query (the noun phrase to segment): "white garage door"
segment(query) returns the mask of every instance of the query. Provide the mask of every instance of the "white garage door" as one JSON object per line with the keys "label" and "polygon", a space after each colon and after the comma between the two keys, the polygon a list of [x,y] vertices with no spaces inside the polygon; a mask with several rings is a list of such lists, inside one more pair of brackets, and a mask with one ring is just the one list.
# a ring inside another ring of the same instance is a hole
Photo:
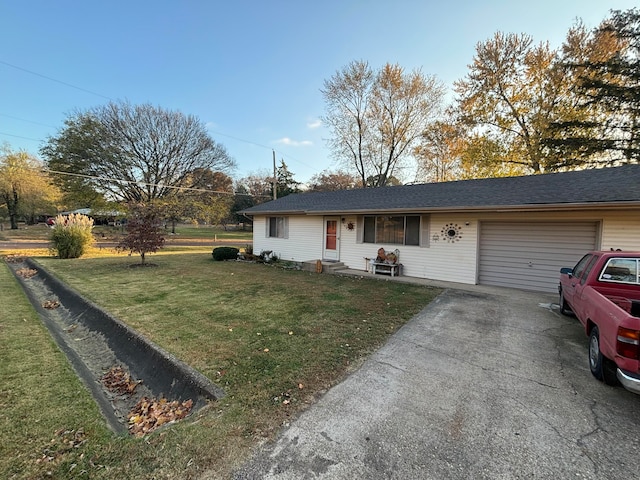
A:
{"label": "white garage door", "polygon": [[587,251],[595,249],[598,229],[598,222],[551,222],[539,223],[481,222],[479,257],[479,284],[510,287],[536,291],[557,292],[560,267],[572,267]]}

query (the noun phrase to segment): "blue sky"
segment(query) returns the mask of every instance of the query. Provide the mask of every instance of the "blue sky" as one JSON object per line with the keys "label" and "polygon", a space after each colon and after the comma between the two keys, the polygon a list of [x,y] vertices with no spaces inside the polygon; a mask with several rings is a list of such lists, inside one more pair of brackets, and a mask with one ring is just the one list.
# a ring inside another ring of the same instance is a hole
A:
{"label": "blue sky", "polygon": [[580,17],[590,29],[607,17],[609,10],[635,8],[636,0],[542,0],[526,2],[517,0],[347,0],[299,1],[114,0],[107,2],[57,0],[4,1],[0,4],[0,143],[6,142],[14,150],[25,150],[35,155],[46,138],[57,133],[70,113],[117,100],[146,103],[196,116],[206,124],[212,137],[225,146],[238,165],[234,178],[271,168],[274,149],[278,163],[283,159],[299,181],[306,181],[314,174],[336,166],[324,141],[330,133],[318,122],[325,109],[320,90],[324,81],[353,60],[366,60],[375,69],[388,62],[436,76],[448,87],[466,74],[477,43],[491,37],[496,31],[531,34],[536,42],[549,41],[552,47],[559,47],[572,23]]}

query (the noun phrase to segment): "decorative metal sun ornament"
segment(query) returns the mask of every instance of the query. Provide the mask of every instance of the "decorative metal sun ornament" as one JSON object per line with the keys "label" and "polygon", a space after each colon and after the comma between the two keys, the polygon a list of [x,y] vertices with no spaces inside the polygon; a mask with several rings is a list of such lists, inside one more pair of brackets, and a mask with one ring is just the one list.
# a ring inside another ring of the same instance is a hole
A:
{"label": "decorative metal sun ornament", "polygon": [[441,230],[441,237],[447,241],[447,242],[452,243],[459,241],[462,237],[462,226],[454,223],[449,223],[444,226]]}

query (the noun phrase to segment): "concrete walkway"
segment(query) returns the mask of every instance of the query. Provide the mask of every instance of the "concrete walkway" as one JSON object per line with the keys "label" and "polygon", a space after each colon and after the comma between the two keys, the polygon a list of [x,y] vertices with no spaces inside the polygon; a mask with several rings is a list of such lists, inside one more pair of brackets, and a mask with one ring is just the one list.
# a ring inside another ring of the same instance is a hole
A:
{"label": "concrete walkway", "polygon": [[[389,281],[442,288],[480,293],[499,293],[507,290],[490,286],[480,285],[474,285],[455,282],[451,282],[405,276],[397,276],[391,277],[390,275],[376,274],[366,271],[347,268],[344,268],[333,272],[337,275],[353,276],[378,280],[381,281]],[[518,290],[513,290],[517,292]]]}
{"label": "concrete walkway", "polygon": [[401,329],[357,371],[327,393],[282,432],[275,442],[264,445],[235,474],[234,479],[560,479],[564,478],[597,479],[631,478],[637,475],[637,453],[640,422],[640,398],[620,388],[609,388],[591,377],[587,362],[587,339],[575,318],[560,316],[553,305],[556,296],[488,287],[463,286],[449,289]]}

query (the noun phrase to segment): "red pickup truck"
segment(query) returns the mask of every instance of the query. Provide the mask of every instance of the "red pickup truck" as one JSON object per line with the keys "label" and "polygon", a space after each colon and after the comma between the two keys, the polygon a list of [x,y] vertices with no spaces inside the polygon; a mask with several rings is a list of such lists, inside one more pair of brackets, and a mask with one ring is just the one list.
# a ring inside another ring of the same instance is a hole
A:
{"label": "red pickup truck", "polygon": [[591,371],[594,376],[608,384],[613,385],[620,383],[630,391],[640,394],[640,252],[604,251],[593,251],[586,254],[574,267],[561,269],[559,292],[561,313],[566,314],[573,312],[583,325],[589,338],[589,362]]}

